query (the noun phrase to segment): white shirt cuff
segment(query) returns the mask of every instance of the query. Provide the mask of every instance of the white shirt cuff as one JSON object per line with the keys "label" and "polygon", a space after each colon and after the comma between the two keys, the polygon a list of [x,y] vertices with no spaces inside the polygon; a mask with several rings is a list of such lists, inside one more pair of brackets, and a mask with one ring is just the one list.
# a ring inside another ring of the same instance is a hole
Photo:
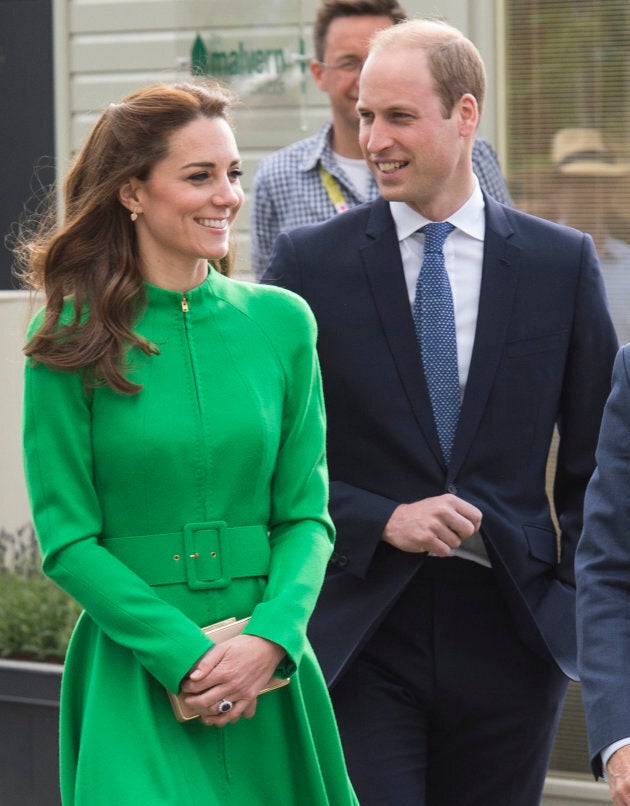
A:
{"label": "white shirt cuff", "polygon": [[630,736],[619,740],[611,744],[603,749],[600,754],[601,758],[604,781],[608,780],[606,768],[607,763],[613,754],[619,749],[624,746],[630,745]]}

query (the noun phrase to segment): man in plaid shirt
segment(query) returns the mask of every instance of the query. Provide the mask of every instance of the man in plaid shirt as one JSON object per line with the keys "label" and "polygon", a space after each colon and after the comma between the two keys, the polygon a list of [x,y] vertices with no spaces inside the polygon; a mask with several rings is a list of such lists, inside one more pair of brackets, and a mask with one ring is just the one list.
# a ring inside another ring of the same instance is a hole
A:
{"label": "man in plaid shirt", "polygon": [[[315,59],[309,67],[317,86],[329,95],[332,117],[315,135],[292,144],[263,159],[258,166],[253,180],[251,210],[251,260],[256,277],[260,278],[267,267],[275,238],[281,232],[306,224],[323,221],[344,210],[375,198],[378,194],[378,188],[362,157],[358,141],[359,120],[355,109],[360,71],[367,56],[369,39],[378,30],[405,20],[406,14],[395,0],[324,0],[317,11],[314,26]],[[511,200],[495,153],[489,143],[478,138],[473,147],[473,167],[482,188],[500,202],[510,204]]]}

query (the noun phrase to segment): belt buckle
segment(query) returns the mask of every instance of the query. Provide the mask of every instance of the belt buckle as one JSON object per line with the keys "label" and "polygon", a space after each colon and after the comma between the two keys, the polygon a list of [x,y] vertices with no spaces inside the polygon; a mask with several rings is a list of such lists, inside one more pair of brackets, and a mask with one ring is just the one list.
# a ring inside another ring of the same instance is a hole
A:
{"label": "belt buckle", "polygon": [[229,544],[227,537],[227,524],[223,521],[208,521],[210,522],[192,523],[184,525],[184,544],[187,584],[193,590],[224,588],[228,586],[232,579],[231,574]]}

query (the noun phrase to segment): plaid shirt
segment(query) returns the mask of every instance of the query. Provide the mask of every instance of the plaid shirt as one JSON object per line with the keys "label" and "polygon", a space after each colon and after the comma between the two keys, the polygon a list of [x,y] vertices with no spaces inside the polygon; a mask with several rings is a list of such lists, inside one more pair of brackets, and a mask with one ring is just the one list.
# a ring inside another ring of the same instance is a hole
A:
{"label": "plaid shirt", "polygon": [[[330,144],[331,122],[327,122],[314,136],[296,142],[262,159],[257,168],[253,180],[251,197],[251,261],[256,278],[260,278],[267,267],[275,238],[280,233],[307,224],[323,221],[337,214],[319,175],[319,165],[323,166],[337,181],[350,208],[378,197],[378,187],[371,174],[368,194],[364,197],[358,192],[337,162]],[[485,140],[476,139],[473,149],[473,167],[482,189],[499,201],[510,205],[511,201],[495,152]]]}

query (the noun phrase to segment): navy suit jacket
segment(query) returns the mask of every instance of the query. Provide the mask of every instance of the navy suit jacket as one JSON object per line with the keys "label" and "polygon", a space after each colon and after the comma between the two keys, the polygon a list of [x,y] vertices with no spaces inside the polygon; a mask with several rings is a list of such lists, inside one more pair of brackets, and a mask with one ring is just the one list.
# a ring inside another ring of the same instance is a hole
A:
{"label": "navy suit jacket", "polygon": [[615,363],[612,392],[605,409],[597,452],[597,468],[587,489],[584,511],[584,530],[578,546],[576,558],[579,663],[591,758],[596,776],[602,773],[600,755],[601,750],[616,741],[630,736],[630,400],[630,344],[620,350]]}
{"label": "navy suit jacket", "polygon": [[[417,343],[394,223],[387,203],[380,198],[326,222],[278,236],[265,280],[293,290],[305,298],[316,315],[328,421],[328,455],[331,483],[330,509],[337,528],[337,546],[308,632],[329,684],[338,678],[415,574],[425,555],[400,552],[380,540],[385,525],[397,504],[451,492],[479,507],[483,514],[482,534],[500,586],[526,644],[576,678],[574,551],[582,525],[583,494],[595,464],[594,451],[617,343],[607,306],[594,246],[589,236],[515,211],[485,196],[486,229],[478,319],[470,369],[450,465],[444,466]],[[556,423],[561,433],[555,482],[555,504],[561,532],[560,553],[545,487],[547,457]]]}

